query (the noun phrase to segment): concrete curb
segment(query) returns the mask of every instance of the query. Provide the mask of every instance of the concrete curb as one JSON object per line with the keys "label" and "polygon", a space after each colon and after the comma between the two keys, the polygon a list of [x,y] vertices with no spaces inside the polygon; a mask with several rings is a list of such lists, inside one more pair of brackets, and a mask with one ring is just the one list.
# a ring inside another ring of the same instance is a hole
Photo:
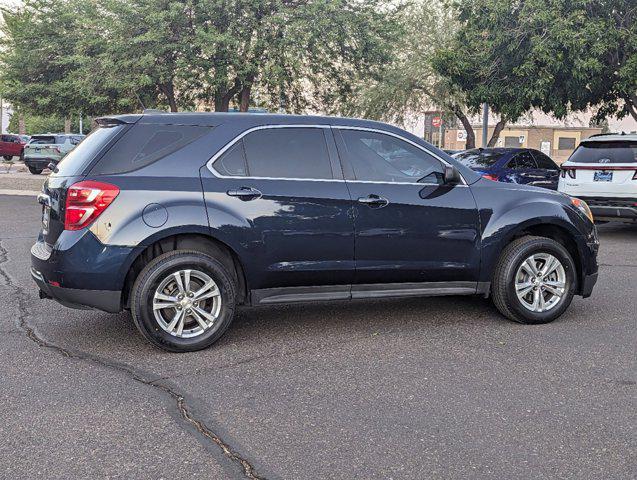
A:
{"label": "concrete curb", "polygon": [[22,190],[4,189],[0,189],[0,195],[8,195],[23,196],[27,196],[38,197],[36,196],[40,193],[39,191],[27,190]]}

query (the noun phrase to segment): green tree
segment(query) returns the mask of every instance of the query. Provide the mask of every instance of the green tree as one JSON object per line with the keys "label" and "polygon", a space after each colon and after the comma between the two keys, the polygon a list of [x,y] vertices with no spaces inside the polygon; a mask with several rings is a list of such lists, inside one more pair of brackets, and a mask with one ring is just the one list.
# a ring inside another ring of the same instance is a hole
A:
{"label": "green tree", "polygon": [[470,113],[466,107],[466,98],[464,93],[435,69],[432,60],[438,50],[446,48],[453,42],[458,23],[454,11],[448,8],[441,2],[419,2],[411,5],[400,12],[400,23],[403,27],[397,32],[400,36],[393,49],[391,62],[387,63],[381,75],[361,85],[352,101],[347,106],[347,113],[377,119],[403,124],[407,115],[421,113],[434,108],[438,108],[451,113],[462,123],[468,134],[467,143],[468,148],[475,146],[475,135],[469,119]]}
{"label": "green tree", "polygon": [[394,15],[399,8],[388,6],[381,0],[26,0],[23,7],[13,11],[4,10],[0,79],[5,86],[5,96],[15,104],[34,112],[59,115],[81,110],[88,115],[135,110],[143,103],[146,107],[167,106],[171,109],[202,107],[225,112],[233,104],[245,112],[257,97],[260,104],[297,112],[307,108],[335,111],[345,102],[356,84],[377,74],[387,59],[396,28]]}
{"label": "green tree", "polygon": [[531,108],[538,108],[562,118],[571,110],[582,110],[592,106],[598,106],[598,121],[613,113],[621,117],[631,113],[637,120],[637,21],[637,6],[633,0],[531,0],[516,2],[504,0],[468,0],[456,3],[460,25],[452,42],[445,48],[439,50],[434,57],[433,67],[465,96],[470,111],[477,112],[484,101],[501,117],[489,145],[493,145],[506,121],[514,121]]}

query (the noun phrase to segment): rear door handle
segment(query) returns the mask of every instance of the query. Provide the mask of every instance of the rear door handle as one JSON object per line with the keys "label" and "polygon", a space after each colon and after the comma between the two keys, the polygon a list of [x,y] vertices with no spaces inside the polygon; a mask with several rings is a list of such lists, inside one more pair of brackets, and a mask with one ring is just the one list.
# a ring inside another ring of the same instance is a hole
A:
{"label": "rear door handle", "polygon": [[385,198],[381,196],[375,194],[371,194],[366,197],[362,197],[358,198],[358,202],[364,204],[368,205],[369,207],[376,208],[380,208],[385,206],[389,204],[389,201]]}
{"label": "rear door handle", "polygon": [[257,199],[261,197],[262,193],[258,190],[254,188],[250,187],[241,187],[240,189],[227,191],[227,195],[234,197],[237,197],[245,201]]}

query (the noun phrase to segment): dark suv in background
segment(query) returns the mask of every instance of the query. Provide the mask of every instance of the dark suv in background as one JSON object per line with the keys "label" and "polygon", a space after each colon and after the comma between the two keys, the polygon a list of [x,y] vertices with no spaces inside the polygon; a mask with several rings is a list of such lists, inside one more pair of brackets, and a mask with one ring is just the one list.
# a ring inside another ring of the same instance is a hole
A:
{"label": "dark suv in background", "polygon": [[490,181],[415,136],[386,124],[360,120],[308,116],[190,113],[169,114],[152,113],[101,118],[97,129],[60,163],[42,188],[42,230],[32,250],[32,275],[44,296],[71,307],[91,307],[111,312],[130,308],[135,325],[151,343],[171,351],[192,351],[213,344],[229,326],[237,306],[327,300],[436,295],[490,295],[504,316],[522,323],[546,323],[563,314],[575,294],[589,296],[596,281],[598,241],[590,212],[583,201],[539,188]]}

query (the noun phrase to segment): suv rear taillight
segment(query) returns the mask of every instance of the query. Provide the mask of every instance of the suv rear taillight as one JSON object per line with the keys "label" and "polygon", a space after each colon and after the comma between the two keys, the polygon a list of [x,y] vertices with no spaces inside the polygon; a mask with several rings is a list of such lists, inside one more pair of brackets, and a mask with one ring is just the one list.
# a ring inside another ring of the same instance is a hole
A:
{"label": "suv rear taillight", "polygon": [[633,180],[637,180],[637,171],[636,169],[635,173],[632,178]]}
{"label": "suv rear taillight", "polygon": [[79,230],[87,226],[101,215],[101,214],[113,201],[118,195],[120,191],[118,187],[114,185],[106,183],[94,181],[82,181],[72,185],[67,192],[64,230]]}
{"label": "suv rear taillight", "polygon": [[563,167],[561,171],[561,177],[564,178],[568,175],[569,178],[575,179],[576,177],[576,169],[572,168],[565,168]]}

